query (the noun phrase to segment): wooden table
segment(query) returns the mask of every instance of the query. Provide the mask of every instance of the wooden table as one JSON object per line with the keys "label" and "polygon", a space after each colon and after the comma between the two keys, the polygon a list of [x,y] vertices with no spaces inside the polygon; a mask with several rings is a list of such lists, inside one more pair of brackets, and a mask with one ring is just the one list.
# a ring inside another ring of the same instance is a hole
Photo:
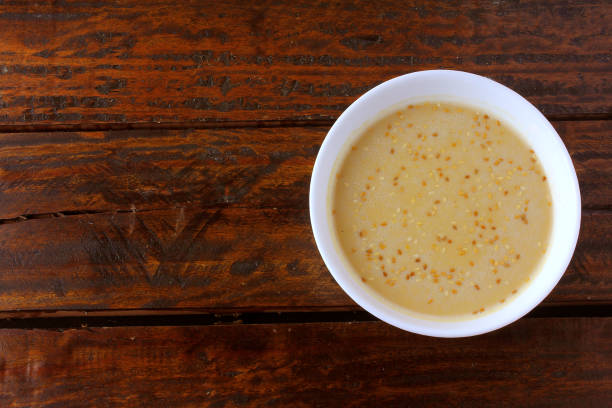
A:
{"label": "wooden table", "polygon": [[[604,1],[463,2],[269,1],[180,2],[164,0],[33,2],[6,0],[0,4],[0,407],[142,406],[292,406],[536,406],[603,407],[612,405],[612,39],[612,3]],[[491,77],[524,95],[551,120],[571,153],[581,185],[583,212],[581,235],[573,261],[555,291],[527,317],[497,332],[466,339],[436,339],[406,333],[374,319],[354,304],[331,278],[315,247],[309,223],[307,196],[312,165],[327,130],[342,111],[362,93],[381,82],[403,73],[432,68],[460,69]]]}

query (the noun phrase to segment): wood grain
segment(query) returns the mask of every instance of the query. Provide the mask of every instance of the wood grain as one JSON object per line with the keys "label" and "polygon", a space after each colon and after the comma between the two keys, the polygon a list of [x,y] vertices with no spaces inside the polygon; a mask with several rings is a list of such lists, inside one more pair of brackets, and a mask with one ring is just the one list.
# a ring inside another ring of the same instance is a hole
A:
{"label": "wood grain", "polygon": [[[201,1],[48,1],[0,0],[0,317],[31,317],[18,327],[54,327],[41,320],[53,315],[133,316],[121,322],[167,324],[172,314],[220,313],[274,311],[322,312],[359,309],[342,291],[325,268],[313,241],[307,206],[308,185],[316,154],[328,128],[327,124],[360,95],[386,79],[422,69],[451,68],[483,74],[517,90],[552,119],[567,146],[578,172],[584,207],[579,245],[566,274],[543,304],[589,313],[612,305],[612,144],[610,119],[612,114],[611,3],[596,1],[463,2],[278,0],[209,2]],[[254,406],[515,406],[602,407],[612,405],[612,317],[571,318],[530,317],[490,334],[466,339],[433,339],[406,333],[378,321],[353,323],[228,324],[195,326],[126,327],[55,330],[0,329],[0,407],[155,406],[215,407]],[[299,313],[329,321],[334,313]],[[227,322],[227,317],[183,323]],[[98,131],[58,132],[65,129]]]}
{"label": "wood grain", "polygon": [[268,207],[272,206],[305,208],[312,167],[327,128],[246,128],[217,130],[157,130],[64,133],[60,132],[46,133],[0,134],[0,218],[12,218],[22,214],[53,213],[59,211],[90,210],[98,211],[167,208],[192,205],[207,207],[230,206]]}
{"label": "wood grain", "polygon": [[406,333],[380,322],[176,327],[99,328],[59,332],[38,330],[0,330],[0,401],[8,407],[74,407],[94,401],[97,406],[164,407],[235,407],[239,406],[304,407],[368,406],[487,407],[542,406],[551,407],[604,407],[612,404],[612,318],[575,319],[547,319],[524,319],[494,333],[466,339],[437,339]]}
{"label": "wood grain", "polygon": [[571,156],[578,176],[583,208],[599,208],[612,209],[612,121],[585,121],[583,122],[555,122],[554,125],[557,131],[562,138]]}
{"label": "wood grain", "polygon": [[609,2],[591,1],[462,2],[380,1],[264,1],[247,3],[236,0],[220,2],[130,1],[86,2],[77,1],[37,2],[6,0],[0,6],[0,109],[0,125],[116,123],[181,123],[211,121],[334,118],[357,97],[380,82],[405,73],[425,69],[448,68],[474,72],[491,77],[521,93],[548,115],[610,115],[612,105],[610,37],[608,29],[612,24],[612,8]]}
{"label": "wood grain", "polygon": [[[175,309],[194,308],[211,311],[321,310],[358,309],[335,282],[324,266],[313,240],[307,210],[231,208],[211,210],[176,208],[178,209],[96,214],[30,220],[0,226],[0,311],[48,310],[100,310],[133,309]],[[579,243],[571,265],[562,280],[545,302],[549,305],[612,304],[612,256],[608,243],[612,241],[612,212],[584,212]]]}
{"label": "wood grain", "polygon": [[[24,215],[82,211],[144,210],[194,206],[202,207],[307,208],[311,170],[319,148],[328,129],[321,127],[296,128],[255,128],[188,130],[154,130],[68,133],[64,132],[0,134],[0,219],[9,219]],[[595,209],[612,208],[612,121],[553,122],[572,155],[579,179],[584,207]]]}

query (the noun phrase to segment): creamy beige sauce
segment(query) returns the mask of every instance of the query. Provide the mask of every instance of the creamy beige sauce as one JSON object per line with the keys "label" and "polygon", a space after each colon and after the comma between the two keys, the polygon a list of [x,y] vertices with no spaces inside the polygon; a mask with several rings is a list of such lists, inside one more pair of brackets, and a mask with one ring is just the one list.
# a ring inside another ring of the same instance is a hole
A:
{"label": "creamy beige sauce", "polygon": [[478,315],[509,301],[527,283],[545,254],[551,229],[552,205],[548,182],[535,154],[512,128],[496,117],[470,107],[447,103],[426,103],[409,106],[379,119],[355,139],[337,164],[329,195],[329,205],[337,242],[358,279],[387,299],[415,312],[438,316],[453,317]]}

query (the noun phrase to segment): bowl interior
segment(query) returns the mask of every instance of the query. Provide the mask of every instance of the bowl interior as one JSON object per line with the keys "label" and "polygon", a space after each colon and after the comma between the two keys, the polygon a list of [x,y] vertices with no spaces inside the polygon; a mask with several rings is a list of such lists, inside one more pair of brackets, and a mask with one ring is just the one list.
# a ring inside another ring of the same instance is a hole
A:
{"label": "bowl interior", "polygon": [[[439,337],[459,337],[484,333],[506,325],[526,314],[545,298],[562,276],[572,256],[578,236],[581,209],[579,188],[575,171],[565,146],[552,126],[540,112],[525,99],[505,86],[484,77],[459,71],[434,70],[417,72],[392,79],[374,88],[359,98],[342,114],[329,131],[318,154],[312,176],[310,190],[310,216],[316,243],[326,265],[337,282],[354,301],[378,318],[398,327],[412,332]],[[446,101],[470,105],[482,109],[504,119],[512,125],[537,154],[549,182],[553,204],[553,222],[550,243],[539,270],[534,273],[530,284],[502,308],[469,320],[456,321],[437,319],[413,313],[392,303],[358,281],[335,244],[331,232],[332,224],[327,212],[329,182],[337,158],[346,143],[359,135],[359,130],[388,110],[423,101]]]}

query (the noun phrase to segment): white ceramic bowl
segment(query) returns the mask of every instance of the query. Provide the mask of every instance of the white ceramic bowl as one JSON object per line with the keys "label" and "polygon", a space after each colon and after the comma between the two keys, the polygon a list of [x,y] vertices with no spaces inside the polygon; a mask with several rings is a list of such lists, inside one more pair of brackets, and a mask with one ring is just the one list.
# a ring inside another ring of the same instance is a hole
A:
{"label": "white ceramic bowl", "polygon": [[[421,334],[440,337],[461,337],[485,333],[502,327],[518,319],[530,311],[548,295],[563,275],[573,254],[579,233],[581,210],[580,193],[576,174],[570,157],[562,141],[548,120],[529,102],[511,89],[484,77],[459,71],[432,70],[412,73],[386,81],[364,94],[342,113],[327,135],[317,156],[311,180],[309,202],[311,223],[317,245],[325,264],[337,282],[352,299],[367,311],[384,321],[402,329]],[[503,307],[469,320],[455,321],[430,320],[416,315],[387,300],[359,281],[357,276],[348,266],[334,241],[331,222],[327,208],[330,177],[337,158],[345,143],[358,135],[364,124],[377,118],[381,112],[424,101],[441,101],[456,102],[479,107],[504,119],[514,127],[537,154],[550,184],[553,206],[553,226],[548,251],[528,286]]]}

